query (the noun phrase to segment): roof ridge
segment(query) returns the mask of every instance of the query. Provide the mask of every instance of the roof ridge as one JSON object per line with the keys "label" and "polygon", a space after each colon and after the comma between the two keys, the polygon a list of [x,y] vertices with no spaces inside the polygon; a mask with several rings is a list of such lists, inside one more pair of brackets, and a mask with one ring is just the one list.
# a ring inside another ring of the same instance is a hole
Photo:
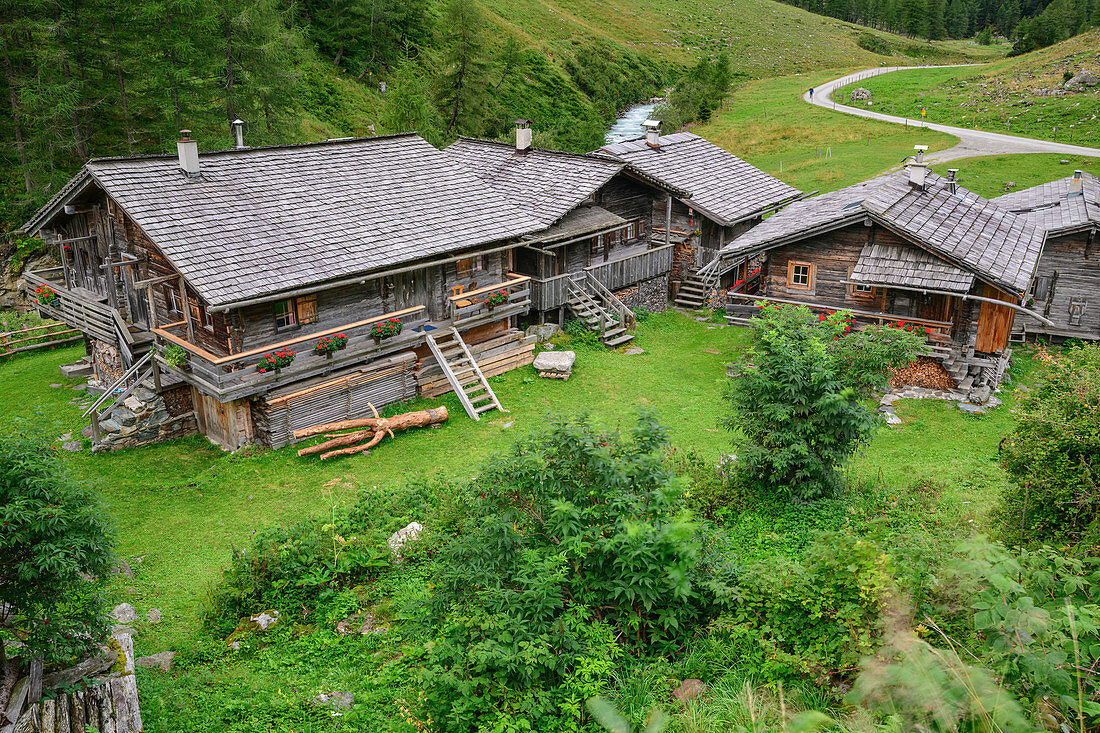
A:
{"label": "roof ridge", "polygon": [[[629,163],[617,157],[596,152],[576,153],[555,149],[531,147],[526,154],[534,152],[565,157],[573,159],[595,159],[615,163],[621,168]],[[514,147],[512,143],[489,139],[464,136],[459,136],[456,141],[466,141],[487,144],[510,149]]]}
{"label": "roof ridge", "polygon": [[[417,131],[360,137],[331,138],[326,140],[292,143],[264,145],[201,151],[197,154],[201,157],[214,155],[229,154],[237,155],[260,151],[308,148],[329,145],[349,144],[410,137],[420,137]],[[147,154],[120,156],[103,156],[88,159],[85,164],[104,162],[135,161],[169,159],[175,159],[178,155],[174,153],[148,153]]]}

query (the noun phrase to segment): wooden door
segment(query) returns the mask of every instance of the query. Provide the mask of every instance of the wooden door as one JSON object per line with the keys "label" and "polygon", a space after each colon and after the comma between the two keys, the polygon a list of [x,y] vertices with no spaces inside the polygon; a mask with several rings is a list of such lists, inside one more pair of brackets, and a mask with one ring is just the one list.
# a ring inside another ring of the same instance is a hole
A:
{"label": "wooden door", "polygon": [[[1015,309],[983,301],[980,309],[975,347],[976,351],[987,353],[997,353],[1003,351],[1007,344],[1015,313]],[[1006,294],[989,285],[984,285],[982,296],[1008,302],[1012,302],[1016,300],[1014,296]]]}
{"label": "wooden door", "polygon": [[950,320],[952,296],[940,294],[924,294],[919,297],[917,311],[917,318],[945,322]]}
{"label": "wooden door", "polygon": [[436,304],[438,298],[432,298],[430,290],[430,275],[427,269],[394,275],[394,298],[395,310],[401,310],[418,306],[427,306],[430,318],[440,318]]}

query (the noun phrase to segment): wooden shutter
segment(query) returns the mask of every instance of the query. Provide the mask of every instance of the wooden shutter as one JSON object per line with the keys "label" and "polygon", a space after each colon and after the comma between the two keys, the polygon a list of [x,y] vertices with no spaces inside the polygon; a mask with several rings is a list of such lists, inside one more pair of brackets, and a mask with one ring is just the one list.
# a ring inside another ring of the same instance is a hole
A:
{"label": "wooden shutter", "polygon": [[299,324],[305,324],[316,323],[318,320],[317,295],[308,295],[296,298],[297,320]]}
{"label": "wooden shutter", "polygon": [[[986,353],[999,353],[1006,347],[1011,327],[1014,319],[1015,311],[1011,308],[994,304],[983,300],[980,310],[976,337],[975,350]],[[983,289],[983,297],[1012,302],[1016,299],[1011,295],[1002,292],[986,284]]]}

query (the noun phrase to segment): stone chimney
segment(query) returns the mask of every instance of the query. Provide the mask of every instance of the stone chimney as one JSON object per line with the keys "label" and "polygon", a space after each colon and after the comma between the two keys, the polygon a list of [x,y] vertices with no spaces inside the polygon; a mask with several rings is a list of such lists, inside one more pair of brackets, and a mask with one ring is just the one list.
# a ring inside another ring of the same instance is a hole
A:
{"label": "stone chimney", "polygon": [[1070,183],[1069,190],[1067,196],[1083,195],[1083,174],[1082,170],[1075,170],[1073,177]]}
{"label": "stone chimney", "polygon": [[530,127],[531,121],[527,119],[516,119],[516,153],[522,155],[530,151],[532,143],[532,131]]}
{"label": "stone chimney", "polygon": [[960,169],[948,169],[948,178],[947,176],[948,187],[951,194],[956,194],[958,190],[958,182],[957,177],[959,170]]}
{"label": "stone chimney", "polygon": [[244,149],[247,147],[244,142],[243,129],[244,121],[238,118],[232,121],[231,126],[234,139],[234,149]]}
{"label": "stone chimney", "polygon": [[660,144],[659,140],[661,124],[660,120],[648,119],[641,124],[646,133],[646,141],[648,146],[655,148],[659,148]]}
{"label": "stone chimney", "polygon": [[199,169],[199,159],[197,141],[192,140],[190,137],[191,130],[180,130],[181,139],[177,141],[177,149],[179,162],[179,166],[182,172],[189,177],[198,177],[200,172]]}
{"label": "stone chimney", "polygon": [[924,154],[928,149],[928,145],[916,145],[913,149],[917,152],[908,165],[910,185],[915,188],[924,189],[929,166],[924,160]]}

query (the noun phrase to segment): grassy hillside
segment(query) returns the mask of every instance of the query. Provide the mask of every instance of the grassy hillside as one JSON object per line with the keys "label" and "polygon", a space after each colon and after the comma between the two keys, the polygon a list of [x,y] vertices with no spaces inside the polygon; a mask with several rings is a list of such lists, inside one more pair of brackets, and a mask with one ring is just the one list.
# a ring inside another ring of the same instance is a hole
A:
{"label": "grassy hillside", "polygon": [[[1063,42],[1028,54],[972,68],[915,70],[894,73],[862,81],[860,85],[872,91],[876,106],[882,111],[916,117],[926,108],[929,121],[1094,146],[1100,145],[1100,86],[1080,93],[1061,90],[1066,76],[1085,70],[1100,75],[1100,29],[1095,29]],[[836,98],[847,98],[843,89]]]}
{"label": "grassy hillside", "polygon": [[894,124],[852,117],[803,103],[800,98],[805,89],[841,75],[844,70],[830,70],[801,75],[751,81],[732,94],[712,123],[694,129],[700,134],[769,173],[805,191],[831,191],[857,182],[900,165],[916,144],[928,144],[934,151],[953,146],[958,140],[948,135],[925,130],[909,129]]}
{"label": "grassy hillside", "polygon": [[993,197],[1014,190],[1019,190],[1069,176],[1078,168],[1100,176],[1100,158],[1081,156],[1070,156],[1051,154],[1028,154],[1024,155],[1003,155],[968,158],[932,166],[937,173],[944,175],[949,168],[959,168],[959,177],[963,186],[985,197]]}

